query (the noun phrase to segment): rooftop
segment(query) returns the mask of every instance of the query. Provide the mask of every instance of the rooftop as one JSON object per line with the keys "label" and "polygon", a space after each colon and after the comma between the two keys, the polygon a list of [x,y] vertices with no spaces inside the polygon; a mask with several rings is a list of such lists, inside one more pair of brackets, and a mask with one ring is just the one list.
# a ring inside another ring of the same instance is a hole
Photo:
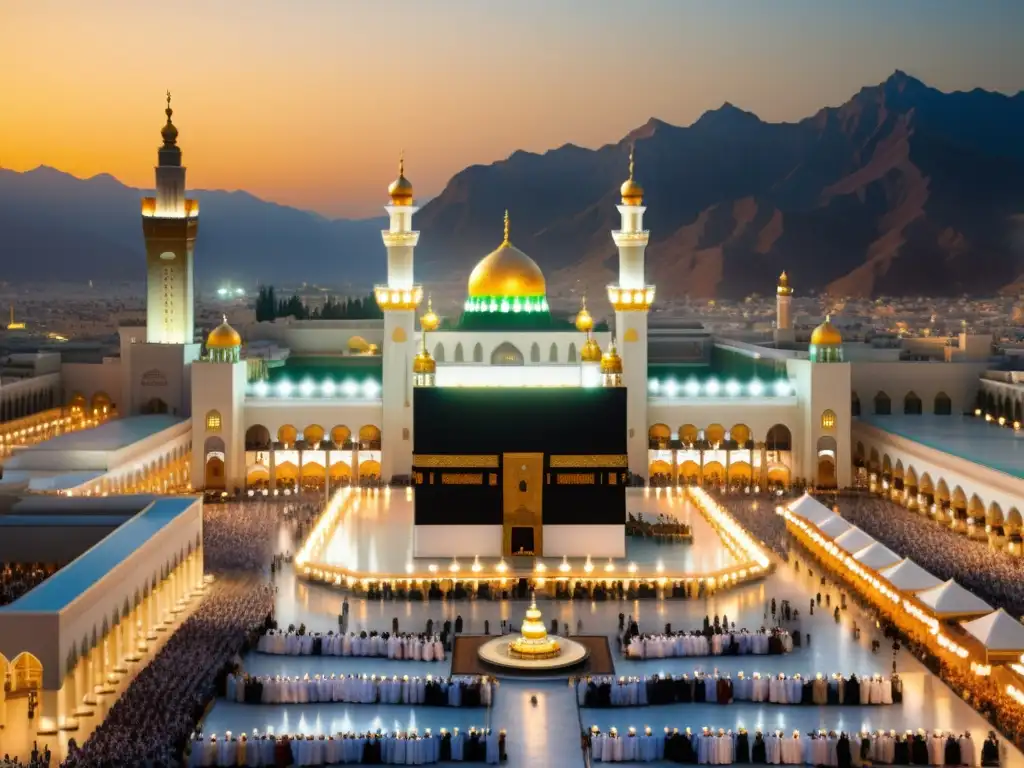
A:
{"label": "rooftop", "polygon": [[112,420],[94,428],[61,435],[31,447],[26,451],[117,451],[180,423],[183,419],[170,415],[144,415]]}
{"label": "rooftop", "polygon": [[144,510],[119,527],[97,544],[48,579],[8,606],[0,608],[0,612],[60,612],[99,582],[105,576],[128,558],[146,542],[194,504],[197,499],[190,497],[158,499]]}
{"label": "rooftop", "polygon": [[859,417],[862,421],[875,427],[934,449],[1018,478],[1024,478],[1024,435],[1011,429],[996,426],[977,418],[964,416],[916,415],[868,415]]}

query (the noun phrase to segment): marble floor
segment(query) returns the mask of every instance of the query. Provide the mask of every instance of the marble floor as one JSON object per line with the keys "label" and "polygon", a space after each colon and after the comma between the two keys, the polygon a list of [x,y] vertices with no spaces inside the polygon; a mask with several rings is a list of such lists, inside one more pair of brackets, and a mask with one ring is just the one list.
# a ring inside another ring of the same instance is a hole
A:
{"label": "marble floor", "polygon": [[[489,725],[508,730],[509,766],[583,766],[577,738],[581,727],[676,727],[738,727],[774,729],[869,728],[970,730],[979,743],[989,729],[987,722],[905,651],[897,656],[897,666],[904,681],[904,704],[885,707],[806,707],[747,703],[724,706],[701,704],[603,710],[578,709],[573,691],[563,682],[503,681],[490,711],[383,705],[320,704],[247,706],[219,701],[203,723],[206,734],[273,728],[275,732],[334,732],[344,729],[414,727],[432,729]],[[548,621],[555,617],[574,628],[580,619],[586,634],[607,633],[614,647],[618,612],[637,616],[642,630],[660,628],[670,621],[674,629],[699,628],[705,615],[725,615],[739,627],[760,628],[770,599],[788,599],[801,615],[798,626],[811,641],[787,656],[616,661],[617,674],[679,673],[696,669],[772,673],[888,673],[894,660],[885,642],[877,655],[870,650],[875,628],[851,606],[837,624],[824,602],[827,594],[836,606],[840,590],[820,585],[820,574],[810,575],[806,564],[783,564],[767,579],[701,600],[597,602],[542,601],[538,604]],[[466,633],[482,633],[487,619],[493,632],[503,618],[519,624],[528,605],[523,601],[423,603],[350,600],[350,629],[389,630],[395,616],[402,631],[420,631],[427,621],[463,616]],[[280,657],[251,654],[243,660],[247,670],[259,674],[448,674],[448,662],[391,662],[375,659]],[[335,629],[344,593],[297,579],[287,566],[278,576],[277,618],[281,625],[304,623],[312,631]],[[721,546],[712,530],[700,528],[701,516],[689,504],[673,500],[673,513],[694,523],[695,539],[688,557],[714,557]],[[360,551],[361,558],[404,558],[410,552],[404,534],[386,537],[387,524],[373,537],[378,547],[399,552]],[[1004,742],[1004,767],[1024,768],[1024,755]],[[820,591],[823,605],[810,616],[809,601]],[[863,629],[859,641],[852,636],[853,621]],[[382,511],[366,512],[384,524]]]}

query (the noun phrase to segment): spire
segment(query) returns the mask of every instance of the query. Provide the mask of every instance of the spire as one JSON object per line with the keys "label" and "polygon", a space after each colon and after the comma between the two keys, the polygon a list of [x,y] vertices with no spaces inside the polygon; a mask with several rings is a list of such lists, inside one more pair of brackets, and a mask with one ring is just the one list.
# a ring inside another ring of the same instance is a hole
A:
{"label": "spire", "polygon": [[504,213],[504,232],[502,245],[510,245],[510,219],[508,210],[506,209]]}
{"label": "spire", "polygon": [[398,178],[389,185],[388,192],[392,205],[399,206],[412,206],[414,190],[412,184],[404,175],[404,149],[400,151],[399,164],[399,173]]}
{"label": "spire", "polygon": [[629,175],[627,180],[621,185],[620,190],[623,205],[632,206],[639,206],[643,204],[643,188],[635,179],[635,147],[631,143],[629,154]]}
{"label": "spire", "polygon": [[[629,160],[629,164],[628,168],[629,172],[628,180],[633,181],[634,179],[635,163],[635,159],[634,155],[635,151],[635,144],[630,144]],[[169,94],[168,96],[168,103],[169,101]]]}
{"label": "spire", "polygon": [[167,105],[165,110],[166,118],[166,123],[161,132],[165,146],[169,147],[176,145],[176,141],[178,134],[177,128],[173,125],[172,120],[173,111],[171,107],[171,94],[169,90],[166,93],[166,99]]}
{"label": "spire", "polygon": [[787,296],[792,294],[792,289],[789,283],[789,279],[785,270],[779,276],[777,288],[777,294]]}

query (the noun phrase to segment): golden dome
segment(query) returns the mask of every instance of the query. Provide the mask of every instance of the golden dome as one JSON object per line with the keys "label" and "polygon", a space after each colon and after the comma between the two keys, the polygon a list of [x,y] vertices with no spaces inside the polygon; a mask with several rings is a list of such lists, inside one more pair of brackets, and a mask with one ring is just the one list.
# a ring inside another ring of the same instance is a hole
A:
{"label": "golden dome", "polygon": [[613,340],[607,352],[602,355],[601,360],[601,373],[606,374],[622,374],[623,370],[622,361],[617,352],[614,340]]}
{"label": "golden dome", "polygon": [[581,308],[575,319],[575,326],[578,331],[584,332],[588,332],[593,329],[594,322],[592,317],[586,308],[585,295],[582,300]]}
{"label": "golden dome", "polygon": [[531,297],[544,296],[546,292],[546,282],[538,265],[527,255],[511,244],[509,240],[509,218],[506,210],[505,217],[505,236],[501,245],[478,263],[470,275],[468,285],[469,298],[498,297]]}
{"label": "golden dome", "polygon": [[166,93],[167,105],[165,111],[167,122],[160,132],[165,143],[171,145],[175,144],[178,135],[178,131],[171,121],[173,111],[170,106],[171,100],[171,95],[169,91]]}
{"label": "golden dome", "polygon": [[413,204],[413,187],[411,183],[404,175],[404,154],[400,156],[399,173],[398,178],[389,185],[388,192],[392,205],[399,206],[409,206]]}
{"label": "golden dome", "polygon": [[789,284],[788,274],[783,270],[779,278],[777,289],[778,295],[791,295],[793,291]]}
{"label": "golden dome", "polygon": [[420,317],[421,328],[425,331],[431,332],[437,329],[440,323],[440,319],[432,309],[432,300],[428,295],[428,305],[427,312]]}
{"label": "golden dome", "polygon": [[838,346],[842,345],[842,337],[839,331],[830,321],[830,315],[826,315],[825,321],[816,327],[812,333],[810,343],[816,347],[827,346]]}
{"label": "golden dome", "polygon": [[242,342],[240,334],[229,325],[225,316],[222,323],[209,334],[207,340],[206,345],[208,349],[228,349],[241,346]]}
{"label": "golden dome", "polygon": [[414,359],[413,366],[413,374],[432,374],[436,373],[436,363],[427,350],[425,346],[425,339],[423,345],[420,351]]}
{"label": "golden dome", "polygon": [[582,362],[591,363],[597,363],[601,362],[602,356],[602,352],[598,343],[593,338],[588,336],[587,340],[582,348],[580,357]]}
{"label": "golden dome", "polygon": [[623,205],[636,206],[642,205],[644,191],[642,187],[634,178],[634,150],[631,146],[629,157],[629,178],[620,186],[620,191]]}

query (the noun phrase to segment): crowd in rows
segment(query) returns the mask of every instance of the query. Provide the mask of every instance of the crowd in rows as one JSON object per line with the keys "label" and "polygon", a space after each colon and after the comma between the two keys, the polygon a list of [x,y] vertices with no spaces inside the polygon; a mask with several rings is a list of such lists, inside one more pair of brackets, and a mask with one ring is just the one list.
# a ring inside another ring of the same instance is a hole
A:
{"label": "crowd in rows", "polygon": [[457,728],[450,732],[445,729],[434,735],[429,728],[420,736],[416,731],[383,733],[379,731],[362,733],[340,733],[336,736],[314,735],[289,735],[275,736],[265,733],[261,735],[254,731],[251,739],[245,733],[237,737],[229,733],[219,739],[215,734],[206,739],[198,735],[192,740],[187,765],[207,768],[213,766],[320,766],[342,764],[378,764],[423,765],[445,762],[467,762],[497,764],[506,760],[505,733],[471,728],[468,732],[460,732]]}
{"label": "crowd in rows", "polygon": [[479,676],[427,677],[360,675],[321,675],[297,677],[236,675],[232,673],[226,677],[225,698],[241,703],[271,704],[340,702],[366,704],[378,703],[460,707],[490,707],[497,682]]}
{"label": "crowd in rows", "polygon": [[58,571],[58,565],[37,563],[31,564],[16,563],[14,564],[0,564],[0,606],[8,604],[13,602]]}
{"label": "crowd in rows", "polygon": [[684,703],[707,703],[730,704],[736,701],[768,702],[782,704],[815,705],[884,705],[902,702],[902,683],[897,674],[890,678],[879,675],[860,677],[853,675],[845,677],[838,674],[809,676],[779,674],[772,676],[739,672],[735,678],[728,674],[697,672],[693,674],[628,677],[594,676],[574,680],[579,706],[594,707],[638,706]]}
{"label": "crowd in rows", "polygon": [[753,632],[733,629],[710,635],[697,631],[668,632],[630,635],[626,638],[623,651],[626,656],[633,659],[736,655],[772,655],[788,653],[793,649],[793,638],[788,631],[776,628],[768,629],[762,628]]}
{"label": "crowd in rows", "polygon": [[736,520],[741,526],[784,559],[788,559],[789,541],[784,518],[773,513],[777,505],[786,503],[790,500],[773,495],[762,494],[754,496],[730,494],[719,494],[714,497]]}
{"label": "crowd in rows", "polygon": [[337,635],[332,631],[325,634],[304,634],[297,631],[270,630],[258,640],[257,650],[263,653],[279,655],[347,656],[352,657],[385,657],[389,659],[420,661],[441,661],[445,659],[445,648],[440,635],[401,633],[397,634],[360,631]]}
{"label": "crowd in rows", "polygon": [[[704,728],[699,731],[664,728],[664,733],[656,734],[648,727],[639,735],[633,727],[623,736],[614,727],[603,733],[595,725],[589,734],[584,734],[584,748],[589,749],[594,762],[651,762],[664,760],[678,763],[715,765],[754,764],[828,766],[838,768],[849,768],[856,765],[978,766],[979,750],[971,734],[936,731],[898,734],[894,731],[849,733],[835,730],[785,735],[781,730],[767,733]],[[1000,756],[999,741],[991,732],[980,748],[981,766],[999,765]]]}

